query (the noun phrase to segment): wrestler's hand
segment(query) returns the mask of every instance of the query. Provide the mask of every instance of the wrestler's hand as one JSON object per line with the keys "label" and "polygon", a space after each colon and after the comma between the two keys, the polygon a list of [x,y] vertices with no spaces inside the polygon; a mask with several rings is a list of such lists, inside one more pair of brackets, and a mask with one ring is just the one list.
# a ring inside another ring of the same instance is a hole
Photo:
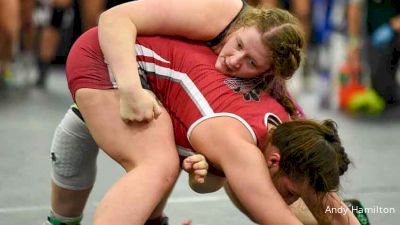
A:
{"label": "wrestler's hand", "polygon": [[200,184],[204,183],[208,170],[208,164],[204,156],[200,154],[190,156],[184,159],[182,167],[188,174],[189,172],[190,180]]}
{"label": "wrestler's hand", "polygon": [[147,90],[143,89],[139,89],[131,92],[120,91],[120,114],[122,119],[126,122],[132,122],[136,121],[141,122],[146,121],[148,122],[152,120],[157,118],[161,113],[161,107],[153,93]]}

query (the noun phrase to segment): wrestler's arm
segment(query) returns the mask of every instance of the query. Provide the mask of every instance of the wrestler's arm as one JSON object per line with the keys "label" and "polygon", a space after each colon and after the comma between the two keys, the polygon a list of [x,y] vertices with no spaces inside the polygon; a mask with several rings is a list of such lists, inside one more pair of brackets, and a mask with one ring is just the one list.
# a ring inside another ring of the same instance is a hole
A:
{"label": "wrestler's arm", "polygon": [[211,164],[224,172],[231,188],[239,200],[255,221],[262,225],[279,223],[292,225],[301,224],[292,213],[275,188],[273,184],[264,158],[261,152],[254,143],[249,132],[242,123],[235,119],[230,117],[219,117],[208,119],[197,125],[193,130],[190,136],[190,141],[195,150],[205,156]]}
{"label": "wrestler's arm", "polygon": [[[352,212],[335,192],[331,192],[327,194],[327,195],[322,207],[324,209],[328,209],[321,212],[320,209],[316,208],[318,204],[317,196],[314,194],[309,194],[305,196],[302,196],[302,198],[305,203],[319,223],[321,223],[324,219],[328,219],[329,224],[336,225],[340,225],[344,224],[349,225],[358,225],[360,224],[357,219]],[[346,214],[340,213],[330,213],[329,209],[338,209],[341,208],[347,208]]]}
{"label": "wrestler's arm", "polygon": [[121,115],[123,119],[130,120],[151,120],[157,113],[153,108],[155,103],[155,99],[143,92],[137,71],[136,54],[134,50],[134,46],[137,34],[146,35],[153,35],[157,34],[181,36],[191,39],[204,40],[211,39],[219,34],[232,19],[236,14],[242,5],[242,1],[222,0],[142,0],[140,1],[133,1],[116,6],[104,12],[100,15],[98,28],[100,46],[103,52],[106,62],[110,65],[117,82],[121,100]]}
{"label": "wrestler's arm", "polygon": [[251,217],[247,211],[239,201],[235,195],[230,188],[228,183],[227,182],[224,186],[225,191],[228,196],[233,204],[244,214],[245,214],[254,222],[256,222],[254,218]]}
{"label": "wrestler's arm", "polygon": [[192,190],[198,193],[209,193],[214,192],[218,190],[223,186],[225,182],[225,178],[213,174],[208,172],[209,166],[205,157],[201,154],[197,154],[195,155],[189,156],[184,159],[182,164],[182,168],[187,172],[189,176],[188,183]]}

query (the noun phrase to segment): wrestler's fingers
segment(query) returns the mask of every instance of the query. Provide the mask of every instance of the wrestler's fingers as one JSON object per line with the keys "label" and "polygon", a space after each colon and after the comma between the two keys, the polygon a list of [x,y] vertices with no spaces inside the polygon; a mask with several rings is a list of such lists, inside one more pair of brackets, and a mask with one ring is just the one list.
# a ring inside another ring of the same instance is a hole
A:
{"label": "wrestler's fingers", "polygon": [[135,120],[141,122],[151,122],[155,117],[156,119],[155,113],[151,111],[147,112],[146,112],[143,117],[136,118]]}
{"label": "wrestler's fingers", "polygon": [[205,177],[206,176],[208,171],[206,170],[208,169],[203,169],[199,170],[195,170],[194,173],[196,176],[200,176]]}
{"label": "wrestler's fingers", "polygon": [[208,168],[208,163],[205,161],[202,161],[194,163],[193,168],[195,170],[207,170]]}
{"label": "wrestler's fingers", "polygon": [[156,119],[160,116],[160,115],[162,111],[161,106],[157,101],[154,103],[153,111],[155,120]]}
{"label": "wrestler's fingers", "polygon": [[193,162],[192,162],[190,157],[188,157],[184,159],[182,165],[183,169],[188,172],[192,170],[193,168]]}
{"label": "wrestler's fingers", "polygon": [[193,155],[188,157],[192,163],[197,163],[205,161],[203,162],[207,161],[206,160],[204,156],[200,154],[195,154],[197,155]]}

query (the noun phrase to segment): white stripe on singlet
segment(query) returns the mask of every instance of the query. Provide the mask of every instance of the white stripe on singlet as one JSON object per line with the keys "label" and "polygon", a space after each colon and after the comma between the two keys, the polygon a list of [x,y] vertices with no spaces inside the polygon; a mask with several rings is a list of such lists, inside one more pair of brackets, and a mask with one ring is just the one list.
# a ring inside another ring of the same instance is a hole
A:
{"label": "white stripe on singlet", "polygon": [[[222,116],[226,116],[234,118],[240,121],[249,131],[256,144],[257,140],[255,133],[251,127],[244,119],[237,115],[232,113],[215,113],[204,96],[191,79],[187,74],[174,70],[170,68],[161,66],[154,63],[142,61],[138,61],[139,67],[143,69],[148,72],[152,73],[158,77],[167,78],[175,82],[179,83],[186,92],[190,97],[203,117],[193,123],[188,130],[187,135],[188,141],[193,128],[201,122],[209,118]],[[169,63],[169,61],[164,59],[156,53],[150,49],[136,43],[136,54],[139,56],[155,57],[154,58],[165,63]]]}
{"label": "white stripe on singlet", "polygon": [[163,58],[157,54],[157,53],[150,49],[146,47],[139,44],[136,44],[135,46],[136,54],[139,56],[145,56],[154,58],[159,61],[166,63],[170,63],[169,61]]}
{"label": "white stripe on singlet", "polygon": [[111,67],[105,60],[105,62],[107,66],[109,76],[110,82],[111,82],[114,89],[117,89],[118,87],[115,76],[113,74],[111,68]]}
{"label": "white stripe on singlet", "polygon": [[272,113],[266,113],[264,117],[264,123],[267,128],[269,124],[271,124],[275,126],[275,127],[281,124],[282,122],[279,118],[279,117]]}
{"label": "white stripe on singlet", "polygon": [[[170,63],[170,62],[164,59],[156,53],[150,49],[147,48],[147,47],[137,44],[135,46],[135,51],[138,56],[146,56],[155,58],[155,59],[165,63]],[[109,75],[109,78],[113,86],[113,88],[118,88],[118,87],[115,76],[114,76],[110,66],[105,59],[104,61],[107,66],[108,71]],[[142,62],[138,62],[138,68],[145,68],[143,64],[139,64]]]}
{"label": "white stripe on singlet", "polygon": [[[215,113],[201,92],[187,74],[174,70],[170,68],[157,65],[153,63],[142,61],[138,61],[140,67],[146,71],[153,73],[157,76],[167,78],[180,84],[185,90],[197,107],[203,116],[207,116]],[[162,58],[158,54],[151,50],[143,46],[136,44],[136,52],[138,56],[142,56],[153,57],[158,60],[166,63],[170,63],[168,61]]]}

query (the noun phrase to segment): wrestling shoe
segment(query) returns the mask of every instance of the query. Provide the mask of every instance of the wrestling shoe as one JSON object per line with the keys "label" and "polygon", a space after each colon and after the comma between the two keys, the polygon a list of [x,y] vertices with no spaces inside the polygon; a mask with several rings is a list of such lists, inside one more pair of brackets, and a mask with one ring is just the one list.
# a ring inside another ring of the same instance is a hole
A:
{"label": "wrestling shoe", "polygon": [[163,216],[155,219],[147,220],[144,225],[169,225],[168,219],[169,220],[167,216]]}
{"label": "wrestling shoe", "polygon": [[355,199],[346,199],[348,200],[344,200],[344,202],[347,206],[352,212],[356,217],[360,223],[360,225],[370,225],[370,223],[365,209],[359,200]]}
{"label": "wrestling shoe", "polygon": [[80,223],[82,219],[82,217],[81,217],[78,219],[73,220],[66,222],[61,221],[55,217],[53,216],[49,216],[48,215],[47,220],[43,225],[80,225]]}

